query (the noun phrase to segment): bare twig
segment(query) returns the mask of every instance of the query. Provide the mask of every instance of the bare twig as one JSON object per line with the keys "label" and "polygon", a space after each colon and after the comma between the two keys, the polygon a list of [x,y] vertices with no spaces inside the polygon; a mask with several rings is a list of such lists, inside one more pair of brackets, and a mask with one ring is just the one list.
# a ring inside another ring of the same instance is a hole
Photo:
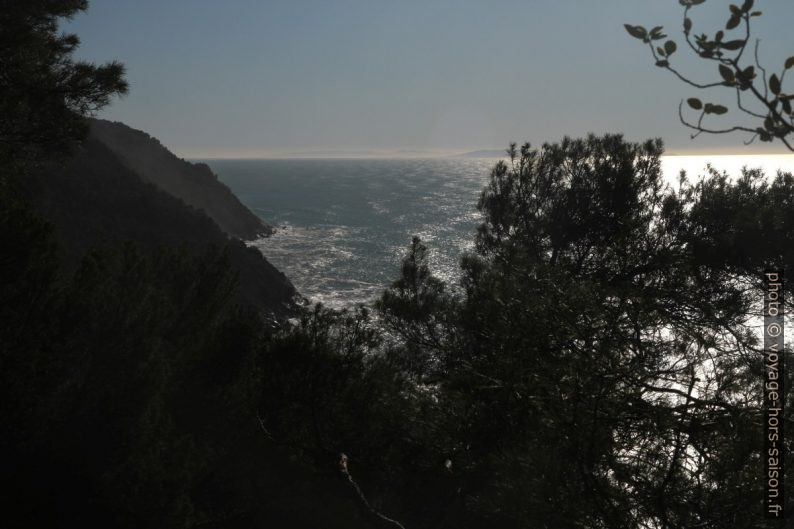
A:
{"label": "bare twig", "polygon": [[[350,485],[354,491],[360,504],[367,512],[374,519],[378,521],[400,529],[406,529],[400,522],[385,515],[374,508],[367,499],[360,487],[349,472],[348,465],[348,458],[346,454],[342,453],[338,463],[340,472],[342,476]],[[274,443],[280,444],[266,427],[263,418],[257,413],[257,419],[261,429],[267,438]]]}
{"label": "bare twig", "polygon": [[405,529],[405,527],[398,521],[388,517],[376,510],[369,502],[358,485],[353,478],[348,469],[348,458],[346,454],[342,453],[340,457],[339,465],[342,476],[348,481],[355,492],[360,502],[369,513],[377,519],[400,529]]}

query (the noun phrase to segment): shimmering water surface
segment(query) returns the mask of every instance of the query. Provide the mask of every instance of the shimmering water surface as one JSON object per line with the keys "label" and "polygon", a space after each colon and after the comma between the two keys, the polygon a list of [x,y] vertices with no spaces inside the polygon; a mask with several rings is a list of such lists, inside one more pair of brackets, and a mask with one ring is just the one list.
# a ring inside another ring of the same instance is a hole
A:
{"label": "shimmering water surface", "polygon": [[[295,159],[273,160],[204,160],[250,209],[278,230],[274,236],[253,242],[274,265],[286,273],[301,293],[308,298],[336,307],[371,301],[398,276],[400,260],[414,235],[420,236],[431,249],[431,263],[435,274],[452,282],[457,278],[460,255],[472,248],[475,230],[481,218],[475,207],[478,197],[496,160],[488,158],[450,158],[446,159]],[[664,159],[664,173],[672,181],[682,168],[697,176],[709,161],[717,168],[735,174],[745,165],[763,168],[772,175],[779,169],[794,171],[794,155],[780,156],[671,156]]]}

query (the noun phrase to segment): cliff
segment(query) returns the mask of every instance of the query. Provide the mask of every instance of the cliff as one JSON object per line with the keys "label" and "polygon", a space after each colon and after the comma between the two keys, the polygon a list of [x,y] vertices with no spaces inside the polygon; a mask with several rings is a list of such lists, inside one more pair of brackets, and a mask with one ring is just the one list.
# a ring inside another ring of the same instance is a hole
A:
{"label": "cliff", "polygon": [[206,164],[188,162],[174,155],[156,139],[141,131],[133,129],[122,123],[96,119],[90,119],[91,134],[115,153],[124,164],[140,176],[144,181],[152,183],[167,193],[198,209],[203,210],[226,234],[244,240],[249,240],[272,233],[272,228],[263,223],[258,217],[245,207],[226,185],[222,183]]}
{"label": "cliff", "polygon": [[[32,197],[41,215],[53,224],[56,236],[62,245],[67,269],[74,269],[88,250],[97,243],[130,241],[145,250],[160,246],[183,246],[190,252],[200,252],[208,244],[228,247],[233,267],[238,273],[237,301],[253,304],[280,318],[291,313],[297,293],[288,279],[262,256],[260,252],[229,236],[206,214],[164,191],[130,168],[133,164],[124,160],[92,133],[73,157],[67,163],[50,166],[29,182]],[[139,144],[137,152],[157,151],[154,147],[146,148]],[[152,160],[141,164],[153,169],[156,165]],[[114,125],[112,129],[121,131],[124,125]],[[209,189],[223,184],[207,184]],[[242,224],[254,224],[243,220]],[[166,158],[162,152],[159,159]]]}

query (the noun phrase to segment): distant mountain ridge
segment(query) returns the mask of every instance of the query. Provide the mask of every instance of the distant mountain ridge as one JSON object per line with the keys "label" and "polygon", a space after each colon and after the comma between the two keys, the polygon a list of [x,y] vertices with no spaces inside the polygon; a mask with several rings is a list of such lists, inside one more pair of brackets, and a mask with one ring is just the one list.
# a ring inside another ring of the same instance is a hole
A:
{"label": "distant mountain ridge", "polygon": [[506,157],[506,153],[505,149],[482,149],[459,154],[454,157],[465,158],[502,158]]}
{"label": "distant mountain ridge", "polygon": [[267,225],[245,206],[239,200],[226,185],[222,183],[206,164],[189,162],[176,156],[152,136],[121,123],[98,119],[90,119],[91,134],[112,151],[131,169],[145,181],[152,183],[164,191],[191,206],[204,211],[226,234],[244,240],[250,240],[273,233],[273,228]]}

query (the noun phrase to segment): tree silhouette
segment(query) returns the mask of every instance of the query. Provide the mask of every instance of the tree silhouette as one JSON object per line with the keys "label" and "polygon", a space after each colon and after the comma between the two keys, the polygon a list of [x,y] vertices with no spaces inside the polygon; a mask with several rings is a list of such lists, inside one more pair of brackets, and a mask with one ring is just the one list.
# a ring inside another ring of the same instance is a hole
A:
{"label": "tree silhouette", "polygon": [[[762,501],[757,440],[762,438],[758,378],[761,354],[751,323],[760,301],[764,266],[778,266],[790,258],[787,247],[794,220],[784,204],[794,196],[794,178],[784,174],[767,183],[758,171],[748,171],[735,182],[714,173],[693,184],[683,179],[677,189],[663,183],[660,166],[661,142],[633,144],[611,135],[544,145],[539,149],[510,147],[508,161],[496,164],[478,205],[485,216],[476,238],[476,252],[463,259],[462,293],[442,297],[443,288],[424,266],[426,250],[415,240],[403,267],[403,275],[382,298],[378,308],[391,329],[404,329],[400,351],[411,365],[425,366],[441,415],[455,469],[454,478],[470,512],[491,518],[493,526],[518,527],[753,527]],[[768,255],[774,236],[782,237],[785,255]],[[429,315],[428,301],[437,306]]]}
{"label": "tree silhouette", "polygon": [[661,25],[648,30],[644,26],[625,24],[627,32],[647,45],[657,67],[667,70],[689,86],[703,90],[719,87],[726,87],[734,91],[736,99],[735,108],[741,117],[750,121],[741,123],[737,117],[734,125],[723,127],[706,126],[706,117],[719,116],[729,113],[729,108],[720,104],[702,101],[699,97],[688,98],[685,105],[696,114],[692,117],[685,116],[684,100],[679,105],[678,113],[681,123],[695,132],[691,135],[693,139],[702,133],[721,134],[744,132],[751,136],[745,143],[750,144],[756,139],[765,142],[779,141],[794,152],[794,93],[785,91],[784,82],[787,71],[794,67],[794,56],[788,58],[778,70],[767,70],[759,60],[759,38],[751,45],[751,20],[763,13],[753,10],[755,0],[745,0],[741,6],[731,4],[724,29],[719,29],[713,36],[695,31],[690,11],[707,0],[678,0],[683,7],[683,35],[686,48],[713,66],[715,80],[697,81],[690,75],[682,73],[674,64],[674,55],[679,48],[676,41],[668,39]]}
{"label": "tree silhouette", "polygon": [[87,8],[87,0],[47,0],[49,1],[6,2],[0,12],[0,116],[0,162],[7,166],[38,162],[45,158],[67,154],[87,131],[85,117],[107,105],[113,96],[126,93],[128,85],[124,79],[124,67],[116,61],[98,66],[87,62],[74,60],[72,56],[79,44],[77,35],[58,33],[58,19],[71,17]]}

